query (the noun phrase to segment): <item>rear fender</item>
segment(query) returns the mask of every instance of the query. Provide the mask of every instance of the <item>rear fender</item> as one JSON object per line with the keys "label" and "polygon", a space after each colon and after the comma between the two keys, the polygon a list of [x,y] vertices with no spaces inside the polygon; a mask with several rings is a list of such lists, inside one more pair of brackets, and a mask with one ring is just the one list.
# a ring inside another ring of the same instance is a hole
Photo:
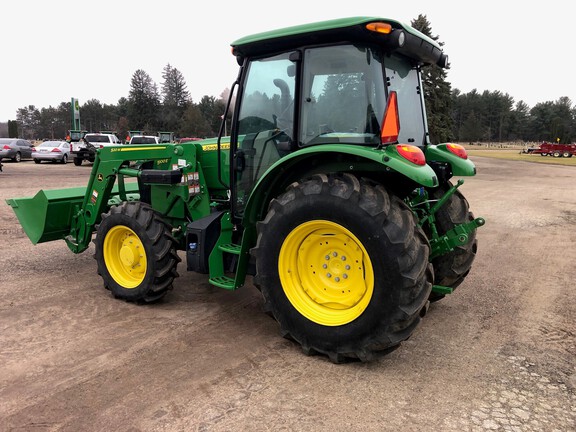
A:
{"label": "rear fender", "polygon": [[275,163],[265,172],[256,185],[251,194],[246,205],[243,220],[243,227],[248,230],[264,217],[269,202],[285,190],[287,186],[293,182],[317,173],[340,172],[360,173],[365,172],[379,172],[394,173],[404,177],[424,187],[436,187],[438,183],[437,177],[432,168],[427,165],[416,165],[400,156],[394,144],[382,149],[339,144],[335,145],[327,144],[302,149],[286,156]]}

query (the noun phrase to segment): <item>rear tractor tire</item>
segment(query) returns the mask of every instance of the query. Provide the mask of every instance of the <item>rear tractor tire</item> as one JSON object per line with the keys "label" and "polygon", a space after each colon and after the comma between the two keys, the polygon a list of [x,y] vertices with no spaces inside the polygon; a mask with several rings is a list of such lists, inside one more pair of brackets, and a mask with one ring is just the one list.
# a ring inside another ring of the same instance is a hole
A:
{"label": "rear tractor tire", "polygon": [[389,352],[411,336],[427,309],[433,276],[428,260],[429,246],[424,233],[418,226],[410,209],[397,197],[388,193],[384,187],[348,174],[338,175],[319,174],[305,181],[292,184],[286,192],[271,202],[265,219],[257,224],[258,235],[256,247],[252,251],[256,259],[255,285],[262,291],[266,310],[279,322],[283,336],[298,342],[306,354],[324,353],[334,364],[353,359],[369,361],[378,353]]}
{"label": "rear tractor tire", "polygon": [[174,278],[178,276],[176,269],[177,265],[181,260],[177,253],[176,242],[171,233],[171,227],[147,204],[140,202],[125,202],[120,205],[111,207],[110,211],[102,216],[102,221],[98,227],[95,242],[95,257],[98,267],[98,272],[103,279],[105,287],[110,290],[115,297],[128,301],[142,303],[153,302],[160,299],[171,289]]}
{"label": "rear tractor tire", "polygon": [[[460,285],[469,273],[477,252],[476,229],[469,234],[469,240],[465,245],[459,246],[452,251],[444,255],[434,258],[432,261],[435,277],[435,284],[448,287],[454,289]],[[436,225],[439,235],[443,235],[457,225],[474,220],[474,216],[469,210],[469,204],[463,195],[457,190],[444,205],[440,208],[436,214]],[[445,194],[452,185],[448,183],[440,187],[429,192],[431,200],[438,200]],[[430,297],[430,301],[436,301],[445,297],[445,295],[432,292]]]}

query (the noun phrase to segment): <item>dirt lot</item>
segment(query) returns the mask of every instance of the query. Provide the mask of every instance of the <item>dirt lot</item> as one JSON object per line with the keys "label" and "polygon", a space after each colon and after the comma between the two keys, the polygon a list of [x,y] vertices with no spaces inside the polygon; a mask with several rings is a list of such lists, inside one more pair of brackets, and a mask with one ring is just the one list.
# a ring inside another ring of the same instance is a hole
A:
{"label": "dirt lot", "polygon": [[478,231],[479,250],[473,271],[454,294],[435,304],[413,336],[398,349],[376,362],[335,365],[323,357],[306,357],[292,342],[279,337],[277,324],[261,311],[262,302],[257,290],[250,284],[234,293],[209,286],[205,276],[187,273],[183,262],[174,289],[159,305],[137,306],[113,299],[102,287],[91,249],[76,256],[60,241],[33,246],[20,229],[11,208],[3,202],[7,198],[32,195],[40,188],[85,185],[91,167],[6,162],[0,177],[0,294],[4,300],[0,305],[0,429],[4,431],[485,431],[572,431],[576,429],[576,300],[574,284],[576,277],[576,168],[474,157],[480,174],[467,180],[462,189],[476,216],[484,216],[488,223]]}

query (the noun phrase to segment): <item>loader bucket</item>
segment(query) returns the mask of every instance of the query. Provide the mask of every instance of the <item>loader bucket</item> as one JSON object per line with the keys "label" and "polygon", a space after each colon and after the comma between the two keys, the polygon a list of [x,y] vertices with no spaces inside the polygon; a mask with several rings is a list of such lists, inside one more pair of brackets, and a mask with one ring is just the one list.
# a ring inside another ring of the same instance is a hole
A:
{"label": "loader bucket", "polygon": [[[70,233],[73,217],[82,207],[87,187],[75,187],[71,188],[50,190],[41,190],[33,197],[7,199],[6,201],[13,209],[24,231],[33,244],[63,239]],[[131,192],[137,191],[137,184],[126,184],[126,191]],[[112,190],[111,197],[118,194],[118,189],[116,184]]]}
{"label": "loader bucket", "polygon": [[13,209],[24,231],[32,242],[34,244],[55,240],[62,239],[70,233],[72,217],[82,205],[86,189],[85,187],[78,187],[74,188],[53,190],[40,190],[34,197],[18,198],[13,198],[6,201]]}

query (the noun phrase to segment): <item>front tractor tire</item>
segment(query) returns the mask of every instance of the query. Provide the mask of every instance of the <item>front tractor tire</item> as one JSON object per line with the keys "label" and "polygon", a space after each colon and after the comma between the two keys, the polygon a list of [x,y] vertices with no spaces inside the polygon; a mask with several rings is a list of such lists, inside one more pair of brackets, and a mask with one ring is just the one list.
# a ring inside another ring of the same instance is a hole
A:
{"label": "front tractor tire", "polygon": [[[437,257],[432,260],[434,271],[435,284],[447,287],[454,289],[461,284],[470,271],[476,255],[477,249],[476,229],[469,234],[468,242],[464,245],[458,246],[452,251]],[[447,232],[451,230],[457,225],[474,220],[474,214],[470,212],[468,202],[464,196],[457,190],[439,210],[436,214],[436,226],[439,235],[443,235]],[[430,198],[433,200],[439,200],[450,188],[453,185],[450,182],[430,192]],[[430,301],[439,301],[446,295],[433,292],[430,297]]]}
{"label": "front tractor tire", "polygon": [[319,174],[305,181],[292,184],[285,193],[270,202],[268,215],[258,225],[258,240],[253,252],[256,259],[255,283],[263,294],[266,310],[279,322],[283,335],[298,342],[307,354],[326,354],[332,362],[339,363],[350,359],[371,360],[376,353],[389,351],[411,336],[426,311],[433,277],[428,261],[429,245],[412,212],[399,198],[388,193],[384,187],[348,174],[338,175]]}
{"label": "front tractor tire", "polygon": [[120,205],[111,207],[108,213],[102,215],[102,221],[98,227],[95,242],[95,257],[98,267],[98,272],[103,279],[105,287],[110,290],[115,297],[128,301],[142,303],[149,303],[160,299],[171,289],[174,278],[178,276],[176,268],[180,259],[177,253],[176,242],[172,236],[170,226],[147,204],[140,202],[125,202]]}

